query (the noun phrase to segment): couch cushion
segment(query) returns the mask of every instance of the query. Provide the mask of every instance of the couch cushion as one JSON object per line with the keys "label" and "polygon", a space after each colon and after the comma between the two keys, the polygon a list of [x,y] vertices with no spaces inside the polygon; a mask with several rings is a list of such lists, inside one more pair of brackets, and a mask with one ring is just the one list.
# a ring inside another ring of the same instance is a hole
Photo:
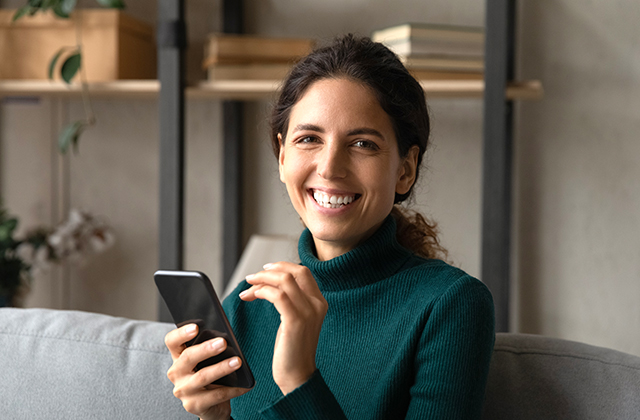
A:
{"label": "couch cushion", "polygon": [[0,313],[0,419],[155,419],[161,418],[188,419],[195,418],[183,410],[180,401],[172,396],[172,385],[165,375],[172,362],[163,341],[164,335],[174,326],[157,322],[137,321],[84,312],[35,309],[1,308]]}
{"label": "couch cushion", "polygon": [[490,370],[484,414],[483,418],[496,420],[505,419],[581,419],[640,419],[640,358],[613,350],[560,339],[524,334],[497,334],[495,347]]}

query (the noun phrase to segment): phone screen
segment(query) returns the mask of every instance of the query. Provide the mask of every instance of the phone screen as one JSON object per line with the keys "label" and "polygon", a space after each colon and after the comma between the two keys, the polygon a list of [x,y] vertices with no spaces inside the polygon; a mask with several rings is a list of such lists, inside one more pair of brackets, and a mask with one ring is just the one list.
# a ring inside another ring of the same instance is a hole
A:
{"label": "phone screen", "polygon": [[255,383],[253,376],[234,336],[222,307],[209,279],[202,273],[194,271],[169,271],[161,270],[153,274],[156,284],[175,322],[178,327],[191,323],[198,324],[198,334],[195,339],[185,343],[188,347],[218,337],[223,337],[227,343],[227,349],[221,354],[208,359],[198,364],[196,370],[227,359],[234,356],[240,357],[242,361],[241,367],[231,374],[213,383],[215,384],[235,387],[252,388]]}

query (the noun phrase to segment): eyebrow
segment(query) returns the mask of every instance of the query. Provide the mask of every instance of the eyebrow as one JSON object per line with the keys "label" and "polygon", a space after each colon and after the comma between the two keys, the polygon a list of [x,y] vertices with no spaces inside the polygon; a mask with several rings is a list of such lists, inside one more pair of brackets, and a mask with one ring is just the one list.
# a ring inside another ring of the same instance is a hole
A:
{"label": "eyebrow", "polygon": [[312,124],[298,124],[293,130],[293,132],[302,131],[314,131],[322,133],[324,133],[324,129],[316,125]]}
{"label": "eyebrow", "polygon": [[350,136],[363,134],[372,135],[378,137],[382,140],[386,140],[384,136],[377,130],[372,128],[363,127],[363,128],[354,129],[347,134]]}
{"label": "eyebrow", "polygon": [[[376,129],[365,127],[357,128],[352,130],[347,133],[348,136],[360,135],[363,134],[372,135],[378,137],[382,140],[386,140],[384,136]],[[293,132],[302,131],[313,131],[321,133],[325,133],[325,130],[319,126],[312,124],[299,124],[294,128]]]}

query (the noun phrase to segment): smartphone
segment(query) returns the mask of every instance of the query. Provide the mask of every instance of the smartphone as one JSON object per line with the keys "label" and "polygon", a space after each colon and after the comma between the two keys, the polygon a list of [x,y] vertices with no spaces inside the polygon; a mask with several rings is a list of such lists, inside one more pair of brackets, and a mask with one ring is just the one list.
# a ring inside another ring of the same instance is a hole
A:
{"label": "smartphone", "polygon": [[227,343],[227,349],[222,353],[201,362],[196,366],[195,371],[237,355],[242,361],[241,367],[234,372],[214,382],[214,384],[232,387],[253,388],[255,381],[248,364],[244,357],[213,287],[210,281],[205,274],[195,271],[175,271],[159,270],[153,275],[156,285],[170,312],[177,327],[193,323],[198,325],[198,333],[196,337],[185,344],[189,346],[195,345],[216,337],[223,337]]}

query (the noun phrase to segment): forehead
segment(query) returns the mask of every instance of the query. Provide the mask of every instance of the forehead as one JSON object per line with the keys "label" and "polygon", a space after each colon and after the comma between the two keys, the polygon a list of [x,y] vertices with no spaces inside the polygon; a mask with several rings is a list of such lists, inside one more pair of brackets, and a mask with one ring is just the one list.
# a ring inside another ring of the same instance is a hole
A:
{"label": "forehead", "polygon": [[300,124],[314,124],[329,129],[349,129],[367,127],[374,128],[388,135],[393,135],[392,124],[389,116],[382,108],[372,90],[367,85],[346,79],[323,79],[311,84],[301,98],[292,108],[289,121],[289,132]]}

